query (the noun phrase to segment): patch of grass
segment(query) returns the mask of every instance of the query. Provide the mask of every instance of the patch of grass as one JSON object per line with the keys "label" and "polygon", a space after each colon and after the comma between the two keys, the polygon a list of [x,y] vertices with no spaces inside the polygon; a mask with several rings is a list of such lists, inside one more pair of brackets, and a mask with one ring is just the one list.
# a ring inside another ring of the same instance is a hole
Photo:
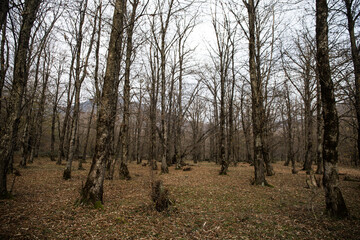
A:
{"label": "patch of grass", "polygon": [[121,224],[126,224],[127,222],[125,218],[121,217],[118,217],[115,219],[116,223]]}
{"label": "patch of grass", "polygon": [[94,204],[94,208],[97,209],[103,210],[104,208],[104,206],[101,201],[96,201]]}

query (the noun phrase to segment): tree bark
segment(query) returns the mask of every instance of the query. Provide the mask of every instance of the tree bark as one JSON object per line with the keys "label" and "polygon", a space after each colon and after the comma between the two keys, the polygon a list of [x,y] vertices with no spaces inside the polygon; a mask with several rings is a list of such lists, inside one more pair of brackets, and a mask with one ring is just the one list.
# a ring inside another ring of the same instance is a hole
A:
{"label": "tree bark", "polygon": [[149,165],[152,170],[157,170],[156,151],[156,122],[157,116],[156,118],[157,103],[159,88],[159,75],[157,70],[159,64],[156,50],[153,52],[154,56],[152,56],[152,48],[150,48],[150,56],[151,78],[150,101],[149,119],[150,121],[150,134],[149,138],[150,142],[149,159]]}
{"label": "tree bark", "polygon": [[246,153],[245,151],[246,158],[246,162],[250,164],[253,164],[253,160],[251,152],[251,126],[250,108],[247,103],[245,109],[244,103],[245,99],[244,94],[245,94],[243,89],[242,88],[240,106],[241,116],[241,120],[243,132],[245,140],[245,147]]}
{"label": "tree bark", "polygon": [[136,11],[139,1],[135,0],[132,6],[132,10],[130,18],[126,32],[127,36],[126,49],[125,65],[124,86],[124,106],[123,110],[122,133],[122,155],[120,165],[120,172],[119,170],[120,179],[124,179],[128,180],[131,178],[129,172],[127,165],[128,160],[129,156],[129,144],[130,140],[129,131],[130,109],[130,94],[131,86],[130,79],[131,61],[133,49],[133,40],[132,42],[136,15]]}
{"label": "tree bark", "polygon": [[[33,108],[39,81],[39,71],[43,49],[41,47],[41,49],[38,53],[35,70],[34,82],[33,86],[32,91],[28,100],[25,100],[26,101],[26,110],[25,125],[23,130],[23,134],[20,143],[21,141],[21,146],[22,158],[19,165],[20,167],[25,168],[29,159],[29,157],[31,150],[31,146],[33,143],[34,138],[33,140],[34,131],[33,133],[34,116],[33,112],[34,108]],[[26,99],[26,92],[30,90],[25,90],[25,94],[24,95],[25,99]]]}
{"label": "tree bark", "polygon": [[323,149],[323,121],[321,113],[322,104],[321,103],[321,88],[319,78],[317,75],[317,87],[316,85],[317,91],[317,138],[317,157],[316,155],[317,168],[316,173],[319,174],[323,174],[323,153],[322,155]]}
{"label": "tree bark", "polygon": [[70,121],[69,121],[72,103],[73,102],[73,98],[75,91],[73,91],[71,86],[72,84],[72,78],[73,74],[72,74],[74,66],[75,61],[75,57],[72,57],[72,58],[69,71],[69,81],[67,95],[67,105],[61,131],[59,134],[59,147],[58,154],[57,165],[61,165],[62,164],[62,160],[65,156],[65,144],[67,137],[66,137],[70,127],[69,125]]}
{"label": "tree bark", "polygon": [[136,151],[135,149],[136,160],[137,164],[140,164],[142,161],[142,151],[141,140],[141,136],[143,121],[143,112],[142,114],[143,105],[142,107],[143,101],[142,86],[142,82],[140,83],[139,92],[139,101],[138,110],[136,118]]}
{"label": "tree bark", "polygon": [[56,161],[55,156],[56,156],[55,151],[55,132],[56,118],[58,114],[59,93],[60,87],[60,82],[63,68],[62,70],[62,68],[61,64],[59,64],[58,75],[56,81],[56,87],[54,99],[53,104],[51,120],[51,139],[50,150],[51,148],[50,156],[50,160],[52,161]]}
{"label": "tree bark", "polygon": [[27,66],[28,66],[27,62],[28,58],[29,42],[33,25],[36,18],[37,12],[42,1],[40,0],[27,0],[25,3],[25,7],[22,13],[22,23],[20,29],[18,41],[18,47],[15,54],[14,65],[14,70],[12,87],[10,92],[10,96],[8,109],[9,115],[6,120],[4,132],[0,139],[0,198],[8,197],[7,186],[7,173],[8,165],[13,156],[14,148],[16,143],[21,114],[22,101],[28,78],[27,73],[28,71]]}
{"label": "tree bark", "polygon": [[166,95],[165,96],[166,88],[166,63],[165,42],[165,36],[166,30],[163,30],[163,34],[162,38],[161,49],[160,54],[161,58],[161,139],[162,146],[161,167],[161,172],[164,173],[169,173],[168,167],[167,164],[167,141],[168,141],[167,137],[166,112],[166,107],[165,103]]}
{"label": "tree bark", "polygon": [[351,54],[354,68],[355,82],[355,105],[357,120],[357,143],[358,157],[360,157],[360,54],[359,56],[360,49],[357,45],[357,39],[355,35],[355,16],[353,16],[353,9],[352,9],[354,2],[353,0],[343,0],[344,3],[346,8],[346,14],[348,26],[347,26],[349,34],[350,41],[351,47]]}
{"label": "tree bark", "polygon": [[87,148],[89,140],[90,133],[92,121],[96,104],[94,100],[92,103],[92,107],[90,115],[88,121],[87,130],[85,138],[84,146],[82,156],[79,160],[78,170],[84,170],[82,164],[86,162],[87,152]]}
{"label": "tree bark", "polygon": [[312,113],[311,104],[312,100],[310,86],[310,77],[311,79],[310,72],[310,59],[306,57],[305,56],[304,62],[305,60],[305,66],[304,79],[304,101],[305,109],[304,107],[305,133],[305,159],[303,167],[303,170],[310,172],[312,168],[313,157],[313,153],[312,149],[313,145],[312,136],[313,127],[312,122]]}
{"label": "tree bark", "polygon": [[234,131],[235,133],[234,124],[234,94],[236,81],[235,64],[235,47],[233,42],[232,41],[231,48],[231,71],[232,75],[229,100],[229,107],[228,120],[229,124],[228,137],[228,145],[227,143],[228,149],[228,154],[227,158],[229,162],[236,164],[235,158],[234,145]]}
{"label": "tree bark", "polygon": [[160,43],[159,47],[160,55],[160,69],[161,77],[160,75],[161,85],[161,137],[160,137],[162,145],[161,168],[161,173],[168,173],[169,171],[167,164],[167,158],[168,134],[166,120],[166,93],[165,95],[166,89],[166,60],[167,54],[166,37],[168,29],[170,23],[170,19],[173,13],[174,0],[170,0],[168,4],[169,4],[168,9],[166,13],[165,20],[164,22],[163,15],[160,15],[160,21],[161,19],[160,26],[161,29],[160,34]]}
{"label": "tree bark", "polygon": [[[2,99],[2,93],[5,81],[6,73],[9,66],[9,51],[7,51],[7,55],[5,58],[5,53],[6,37],[6,21],[4,21],[4,23],[0,28],[2,36],[1,36],[0,57],[0,99]],[[2,104],[0,104],[0,114],[2,111],[1,112],[2,107]],[[2,127],[0,127],[0,132],[2,131]]]}
{"label": "tree bark", "polygon": [[8,10],[9,12],[9,1],[7,0],[0,0],[0,29],[2,29],[5,24],[7,16]]}
{"label": "tree bark", "polygon": [[287,162],[291,163],[292,168],[292,172],[293,174],[297,173],[295,163],[295,159],[293,146],[294,144],[293,133],[293,129],[292,122],[293,124],[292,113],[292,109],[290,97],[290,92],[287,83],[285,87],[286,101],[287,121]]}
{"label": "tree bark", "polygon": [[87,57],[84,64],[84,72],[82,77],[81,75],[81,55],[83,40],[83,27],[85,19],[85,15],[87,8],[88,1],[86,0],[81,3],[79,11],[80,15],[79,27],[77,32],[76,39],[76,55],[75,78],[75,103],[72,116],[73,124],[73,128],[70,134],[70,141],[69,152],[67,156],[67,164],[65,169],[63,173],[63,179],[67,180],[71,178],[72,164],[76,150],[78,142],[77,140],[78,136],[80,112],[80,95],[81,87],[82,83],[85,78],[86,74],[87,60],[91,52],[93,39],[95,32],[96,26],[97,14],[95,14],[95,22],[93,30],[92,37]]}
{"label": "tree bark", "polygon": [[262,92],[261,80],[257,73],[255,57],[256,53],[255,48],[255,31],[256,11],[255,6],[253,0],[249,0],[247,3],[244,1],[248,11],[249,23],[249,67],[251,87],[252,97],[252,115],[254,143],[254,163],[255,175],[254,184],[263,186],[267,185],[265,178],[265,171],[263,151],[263,146],[264,114],[264,110]]}
{"label": "tree bark", "polygon": [[324,169],[323,182],[325,189],[326,211],[331,216],[341,218],[348,216],[348,211],[340,189],[338,186],[339,179],[337,167],[338,157],[338,152],[337,150],[339,134],[339,125],[336,107],[335,103],[334,88],[331,76],[331,71],[329,61],[328,32],[328,24],[327,20],[328,14],[327,0],[316,0],[316,31],[317,53],[317,68],[319,72],[319,76],[321,87],[321,95],[323,107],[324,131],[323,155],[324,159]]}
{"label": "tree bark", "polygon": [[33,163],[34,157],[35,157],[39,156],[37,154],[39,150],[40,143],[42,135],[42,125],[44,117],[45,106],[46,100],[47,95],[46,97],[47,88],[50,76],[50,66],[52,62],[50,60],[50,56],[46,55],[50,53],[45,53],[43,68],[43,73],[42,90],[38,110],[36,113],[32,126],[31,133],[30,132],[32,138],[29,142],[30,149],[29,162],[29,163]]}
{"label": "tree bark", "polygon": [[95,151],[90,171],[85,184],[82,189],[80,202],[95,204],[99,202],[103,203],[103,185],[105,173],[105,165],[109,157],[109,144],[116,116],[116,114],[114,115],[112,110],[116,102],[118,95],[118,81],[120,69],[120,64],[122,44],[123,26],[124,16],[125,12],[126,0],[116,0],[113,18],[113,22],[109,44],[109,51],[107,59],[107,63],[100,106],[99,113],[99,118],[97,124],[97,130]]}
{"label": "tree bark", "polygon": [[226,175],[227,173],[229,163],[227,158],[225,154],[225,122],[226,118],[225,113],[225,74],[226,76],[225,70],[223,64],[219,63],[223,66],[220,66],[221,70],[220,89],[220,162],[221,168],[219,174],[222,175]]}
{"label": "tree bark", "polygon": [[175,150],[176,165],[176,169],[180,169],[181,168],[182,160],[182,134],[183,112],[182,102],[183,92],[183,73],[184,69],[183,65],[184,63],[183,44],[184,44],[181,37],[179,39],[178,49],[179,59],[179,71],[178,86],[177,107],[178,108],[177,115],[175,134]]}

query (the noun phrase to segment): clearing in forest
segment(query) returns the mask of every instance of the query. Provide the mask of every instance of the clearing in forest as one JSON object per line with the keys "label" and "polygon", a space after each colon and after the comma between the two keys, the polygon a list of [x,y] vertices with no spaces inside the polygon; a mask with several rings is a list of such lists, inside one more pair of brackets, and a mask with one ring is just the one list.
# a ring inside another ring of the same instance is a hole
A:
{"label": "clearing in forest", "polygon": [[[306,189],[306,175],[303,171],[293,176],[290,167],[284,167],[282,161],[273,165],[277,175],[266,178],[273,187],[251,186],[250,181],[253,175],[253,167],[243,163],[230,167],[228,175],[218,176],[219,166],[212,163],[201,163],[191,166],[191,171],[177,171],[171,166],[169,174],[154,173],[154,179],[161,179],[169,190],[171,198],[174,202],[168,211],[160,213],[153,209],[150,198],[150,169],[130,162],[129,169],[132,177],[130,181],[116,179],[112,181],[106,180],[104,186],[104,208],[95,209],[75,205],[81,186],[85,181],[90,166],[89,162],[83,165],[86,171],[73,170],[72,179],[65,181],[61,178],[64,167],[44,159],[36,159],[35,163],[20,171],[23,176],[17,177],[13,191],[14,199],[0,201],[0,239],[358,239],[360,235],[360,182],[343,180],[347,175],[354,179],[360,178],[360,170],[350,168],[340,167],[340,186],[351,215],[350,219],[340,220],[331,219],[323,215],[325,204],[323,189]],[[9,185],[12,181],[14,175],[9,175]]]}

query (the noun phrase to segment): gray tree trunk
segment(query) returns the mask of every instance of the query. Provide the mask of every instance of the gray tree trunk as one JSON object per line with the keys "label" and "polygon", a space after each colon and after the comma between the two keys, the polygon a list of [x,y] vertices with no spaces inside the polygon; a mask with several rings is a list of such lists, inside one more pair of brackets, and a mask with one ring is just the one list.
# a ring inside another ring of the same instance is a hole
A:
{"label": "gray tree trunk", "polygon": [[55,156],[56,156],[55,151],[55,131],[56,119],[58,112],[57,108],[58,108],[59,97],[60,83],[62,72],[62,67],[63,66],[59,65],[58,74],[58,76],[56,80],[56,87],[55,94],[53,102],[52,114],[51,119],[51,135],[50,154],[50,160],[52,161],[56,161]]}
{"label": "gray tree trunk", "polygon": [[27,65],[29,46],[29,42],[33,25],[36,18],[37,12],[42,1],[40,0],[26,0],[24,10],[22,13],[22,23],[20,29],[18,41],[18,47],[15,54],[14,65],[14,70],[12,87],[10,93],[9,105],[8,109],[9,115],[6,120],[5,127],[3,134],[0,138],[0,198],[4,198],[8,196],[7,187],[7,171],[9,163],[13,156],[14,148],[16,144],[21,114],[22,101],[28,78],[27,74],[28,70]]}
{"label": "gray tree trunk", "polygon": [[313,156],[313,152],[312,150],[313,146],[312,135],[313,127],[312,122],[312,115],[311,102],[312,100],[310,86],[310,77],[311,79],[310,72],[310,59],[306,57],[305,58],[305,63],[304,82],[304,97],[303,97],[305,107],[304,110],[305,132],[305,159],[303,167],[303,171],[304,170],[308,172],[312,169]]}
{"label": "gray tree trunk", "polygon": [[343,0],[345,4],[346,10],[346,14],[348,25],[348,29],[351,46],[351,54],[354,67],[355,83],[355,105],[357,120],[357,141],[358,157],[360,157],[360,49],[358,45],[357,47],[357,39],[355,35],[355,26],[356,20],[359,16],[360,15],[354,16],[353,15],[353,5],[356,5],[355,1],[351,0]]}
{"label": "gray tree trunk", "polygon": [[[1,42],[0,51],[1,51],[0,56],[0,99],[2,99],[2,94],[5,81],[6,73],[9,66],[9,51],[7,51],[7,56],[5,56],[6,35],[6,21],[5,24],[0,29],[2,34],[1,38]],[[2,105],[1,103],[0,106],[0,112],[1,114]],[[2,127],[0,127],[0,132],[2,131]]]}
{"label": "gray tree trunk", "polygon": [[138,110],[136,118],[136,148],[135,152],[137,164],[140,164],[142,161],[142,151],[143,147],[141,145],[141,135],[143,122],[142,103],[143,105],[142,83],[140,83],[139,92],[139,101]]}
{"label": "gray tree trunk", "polygon": [[90,171],[85,184],[82,189],[80,202],[94,204],[97,202],[103,203],[103,185],[105,173],[105,165],[109,158],[109,143],[111,140],[111,132],[113,131],[116,114],[114,115],[112,110],[116,102],[118,95],[118,81],[120,70],[121,53],[122,45],[123,26],[124,16],[126,8],[126,0],[116,0],[113,18],[113,22],[109,44],[109,51],[107,59],[107,63],[101,100],[99,108],[99,118],[97,122],[97,130],[95,151]]}
{"label": "gray tree trunk", "polygon": [[[85,63],[83,76],[81,76],[81,53],[83,41],[83,27],[85,19],[85,14],[87,9],[87,5],[88,1],[86,0],[81,3],[79,11],[80,13],[80,17],[79,26],[76,37],[76,55],[75,78],[75,103],[72,117],[73,123],[73,127],[70,133],[70,141],[69,152],[67,156],[67,162],[66,167],[63,173],[63,179],[67,180],[71,178],[72,164],[76,150],[78,141],[77,140],[79,132],[79,127],[80,105],[80,95],[81,87],[82,83],[85,78],[86,74],[86,68],[87,62]],[[96,20],[97,14],[95,16],[95,22],[93,30],[92,39],[95,33],[96,24]],[[88,58],[91,52],[92,44],[91,40],[89,49],[90,49],[89,53],[87,57]]]}
{"label": "gray tree trunk", "polygon": [[317,53],[317,68],[319,72],[319,76],[321,87],[321,95],[323,107],[324,131],[323,158],[324,156],[324,169],[323,182],[325,189],[326,211],[331,216],[342,218],[348,216],[348,211],[339,186],[339,179],[337,167],[338,157],[338,153],[337,149],[339,134],[339,125],[336,107],[335,103],[334,88],[331,76],[331,71],[329,61],[328,32],[328,24],[327,20],[328,14],[327,0],[316,0],[316,31]]}
{"label": "gray tree trunk", "polygon": [[[33,129],[34,119],[33,108],[36,95],[38,87],[39,79],[39,70],[41,61],[42,53],[42,48],[39,53],[38,53],[35,70],[34,82],[33,87],[31,90],[32,91],[28,100],[26,100],[25,101],[26,111],[25,124],[22,137],[21,140],[21,146],[22,158],[19,165],[20,167],[25,168],[29,159],[30,154],[31,150],[31,144],[33,144],[33,140],[34,134]],[[25,100],[26,98],[26,93],[30,90],[25,90],[25,95],[24,93]]]}
{"label": "gray tree trunk", "polygon": [[153,170],[157,170],[156,149],[156,121],[157,117],[156,115],[158,94],[159,90],[159,75],[157,69],[159,64],[156,49],[153,54],[154,55],[153,57],[151,53],[152,51],[152,47],[150,50],[150,56],[151,78],[150,101],[150,109],[149,113],[150,127],[150,134],[149,139],[150,143],[149,156],[149,164],[151,169]]}
{"label": "gray tree trunk", "polygon": [[7,16],[8,10],[9,12],[9,1],[7,0],[0,0],[0,29],[2,29],[5,24]]}
{"label": "gray tree trunk", "polygon": [[182,133],[183,111],[182,105],[183,89],[183,70],[184,70],[183,66],[184,62],[183,45],[182,39],[180,36],[179,41],[178,49],[179,59],[179,71],[178,86],[177,107],[178,108],[177,115],[175,134],[175,143],[174,141],[175,148],[176,168],[176,169],[180,169],[181,168],[182,160]]}
{"label": "gray tree trunk", "polygon": [[29,159],[29,163],[33,163],[34,157],[37,157],[40,145],[41,138],[42,136],[42,124],[44,119],[44,115],[46,99],[47,95],[46,96],[48,81],[49,83],[51,62],[50,58],[51,57],[46,55],[50,53],[45,53],[43,68],[43,73],[42,90],[40,98],[39,106],[33,121],[30,135],[32,135],[29,141],[30,151]]}
{"label": "gray tree trunk", "polygon": [[73,102],[73,98],[75,91],[73,91],[71,86],[72,84],[72,78],[73,74],[72,73],[74,66],[75,61],[75,57],[72,57],[72,58],[69,71],[69,81],[67,95],[67,106],[65,112],[65,114],[62,126],[61,131],[59,134],[59,147],[58,154],[57,165],[61,165],[62,164],[62,160],[65,156],[65,145],[67,133],[68,132],[70,127],[69,125],[70,121],[69,121],[72,103]]}
{"label": "gray tree trunk", "polygon": [[135,24],[136,14],[136,10],[138,5],[138,1],[134,1],[132,5],[132,10],[130,18],[128,22],[128,26],[126,32],[127,36],[126,49],[125,65],[124,86],[124,104],[123,113],[122,130],[121,128],[122,134],[122,154],[119,171],[120,179],[125,179],[127,180],[131,178],[129,172],[127,165],[128,160],[129,156],[129,146],[130,138],[129,134],[130,106],[130,100],[131,102],[130,95],[131,86],[130,79],[130,74],[132,59],[131,61],[133,49],[133,33]]}
{"label": "gray tree trunk", "polygon": [[96,103],[93,100],[91,112],[89,116],[87,128],[84,145],[82,156],[79,160],[78,170],[84,170],[82,164],[86,162],[87,153],[87,149],[89,140],[90,133],[92,122],[93,117]]}
{"label": "gray tree trunk", "polygon": [[286,101],[287,121],[287,162],[291,163],[292,168],[292,172],[293,174],[297,173],[295,163],[294,149],[293,145],[294,145],[293,133],[293,129],[292,122],[293,124],[292,114],[293,116],[291,102],[290,97],[290,93],[287,83],[285,87],[286,95]]}
{"label": "gray tree trunk", "polygon": [[249,66],[250,78],[252,97],[252,115],[254,143],[254,161],[255,175],[254,184],[263,186],[267,184],[265,177],[265,171],[263,149],[263,141],[264,119],[265,115],[264,111],[262,91],[261,80],[257,73],[255,57],[256,53],[255,46],[255,31],[256,11],[254,1],[250,0],[247,2],[243,1],[246,6],[248,11],[249,23]]}
{"label": "gray tree trunk", "polygon": [[323,126],[323,119],[321,113],[322,104],[321,103],[321,88],[319,78],[317,75],[317,87],[316,85],[317,91],[317,108],[316,106],[317,114],[317,154],[316,158],[317,168],[316,173],[319,174],[323,174]]}
{"label": "gray tree trunk", "polygon": [[244,90],[242,89],[241,95],[242,95],[240,103],[241,119],[242,127],[245,140],[245,147],[246,153],[245,151],[246,157],[246,162],[253,164],[253,160],[251,152],[251,123],[250,108],[248,104],[245,104],[244,103],[245,99],[244,98]]}

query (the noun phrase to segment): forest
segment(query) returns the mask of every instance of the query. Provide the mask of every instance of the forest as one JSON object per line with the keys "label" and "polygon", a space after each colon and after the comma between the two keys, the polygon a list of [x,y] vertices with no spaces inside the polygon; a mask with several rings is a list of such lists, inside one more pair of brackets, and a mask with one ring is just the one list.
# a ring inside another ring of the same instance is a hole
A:
{"label": "forest", "polygon": [[142,0],[0,0],[0,239],[360,239],[360,194],[360,0]]}

